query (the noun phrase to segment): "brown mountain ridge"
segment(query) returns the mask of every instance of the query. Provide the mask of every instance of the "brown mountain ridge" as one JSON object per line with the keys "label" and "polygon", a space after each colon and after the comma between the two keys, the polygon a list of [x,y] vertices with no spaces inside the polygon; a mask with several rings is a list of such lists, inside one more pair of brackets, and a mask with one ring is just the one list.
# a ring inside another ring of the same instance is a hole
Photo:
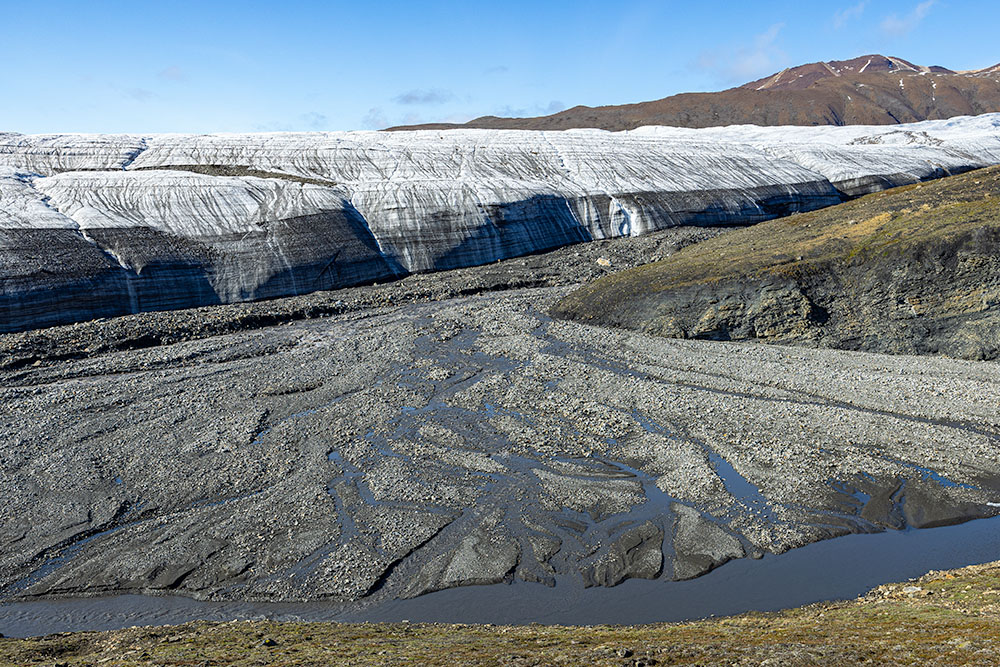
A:
{"label": "brown mountain ridge", "polygon": [[680,94],[653,101],[622,105],[594,107],[577,106],[552,115],[529,118],[505,118],[486,116],[461,124],[430,124],[393,127],[389,130],[467,128],[558,130],[589,127],[617,131],[649,125],[664,125],[694,128],[735,124],[778,125],[885,125],[1000,111],[1000,64],[979,70],[957,71],[938,66],[920,66],[900,58],[877,55],[868,55],[844,61],[817,62],[786,69],[762,79],[720,92]]}

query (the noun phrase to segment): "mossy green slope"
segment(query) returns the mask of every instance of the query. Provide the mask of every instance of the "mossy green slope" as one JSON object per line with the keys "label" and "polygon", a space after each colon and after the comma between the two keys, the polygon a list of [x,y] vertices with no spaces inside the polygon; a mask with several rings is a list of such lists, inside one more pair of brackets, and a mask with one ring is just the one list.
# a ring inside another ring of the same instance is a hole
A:
{"label": "mossy green slope", "polygon": [[871,195],[827,209],[765,222],[688,247],[665,260],[602,278],[568,295],[554,307],[553,315],[590,323],[629,328],[664,336],[726,340],[753,339],[895,353],[940,354],[975,359],[993,359],[1000,350],[1000,166]]}

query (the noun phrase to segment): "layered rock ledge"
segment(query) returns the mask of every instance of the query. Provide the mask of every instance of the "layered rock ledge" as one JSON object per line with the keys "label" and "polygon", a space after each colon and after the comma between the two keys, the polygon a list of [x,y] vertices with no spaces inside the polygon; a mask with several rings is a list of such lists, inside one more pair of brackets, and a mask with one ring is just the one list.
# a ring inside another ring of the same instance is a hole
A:
{"label": "layered rock ledge", "polygon": [[1000,168],[993,168],[869,196],[829,209],[772,221],[688,247],[665,260],[599,279],[563,299],[552,311],[560,317],[639,330],[661,336],[718,340],[757,340],[893,353],[940,354],[971,359],[997,359],[1000,350]]}

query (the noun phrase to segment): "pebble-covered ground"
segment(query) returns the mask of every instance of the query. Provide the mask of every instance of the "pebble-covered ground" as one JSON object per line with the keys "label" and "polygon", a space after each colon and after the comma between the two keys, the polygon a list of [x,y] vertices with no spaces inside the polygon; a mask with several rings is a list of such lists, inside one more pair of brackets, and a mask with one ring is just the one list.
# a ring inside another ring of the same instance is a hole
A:
{"label": "pebble-covered ground", "polygon": [[133,316],[0,337],[0,599],[131,593],[179,594],[201,599],[275,601],[317,600],[348,610],[457,586],[519,580],[541,586],[571,579],[578,585],[613,586],[627,579],[693,578],[734,558],[760,557],[845,533],[940,525],[999,513],[998,384],[994,363],[669,339],[549,319],[546,311],[580,281],[666,255],[720,230],[680,229],[645,237],[588,244],[493,265],[277,301]]}
{"label": "pebble-covered ground", "polygon": [[697,576],[733,558],[757,557],[845,533],[938,525],[997,513],[997,382],[994,364],[753,345],[679,341],[549,319],[544,313],[568,288],[538,288],[349,312],[332,317],[141,349],[31,365],[6,372],[0,393],[3,435],[0,524],[0,583],[5,597],[161,591],[214,599],[316,600],[353,605],[459,586],[517,580],[552,585],[559,576],[610,587],[628,578],[681,579]]}
{"label": "pebble-covered ground", "polygon": [[148,313],[89,321],[13,334],[0,334],[0,369],[16,369],[38,362],[92,356],[110,351],[138,349],[272,326],[307,319],[316,319],[358,311],[522,288],[578,285],[609,274],[670,256],[683,247],[720,235],[734,227],[677,227],[645,235],[577,244],[552,251],[464,269],[411,275],[395,281],[257,302]]}

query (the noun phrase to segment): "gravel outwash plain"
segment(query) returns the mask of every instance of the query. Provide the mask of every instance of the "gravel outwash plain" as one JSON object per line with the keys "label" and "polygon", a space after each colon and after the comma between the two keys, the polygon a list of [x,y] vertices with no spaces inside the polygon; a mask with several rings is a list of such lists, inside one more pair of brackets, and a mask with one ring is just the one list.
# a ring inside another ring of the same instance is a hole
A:
{"label": "gravel outwash plain", "polygon": [[[609,587],[629,578],[673,580],[697,576],[734,558],[754,557],[849,533],[941,525],[998,514],[999,385],[994,363],[744,344],[675,340],[551,319],[545,312],[573,288],[564,281],[665,254],[714,230],[674,231],[646,238],[591,244],[475,269],[408,278],[391,284],[201,311],[148,314],[2,337],[0,434],[0,589],[3,599],[144,592],[230,600],[323,600],[348,608],[458,586],[520,580],[550,586],[567,577]],[[562,258],[570,269],[546,269]]]}

